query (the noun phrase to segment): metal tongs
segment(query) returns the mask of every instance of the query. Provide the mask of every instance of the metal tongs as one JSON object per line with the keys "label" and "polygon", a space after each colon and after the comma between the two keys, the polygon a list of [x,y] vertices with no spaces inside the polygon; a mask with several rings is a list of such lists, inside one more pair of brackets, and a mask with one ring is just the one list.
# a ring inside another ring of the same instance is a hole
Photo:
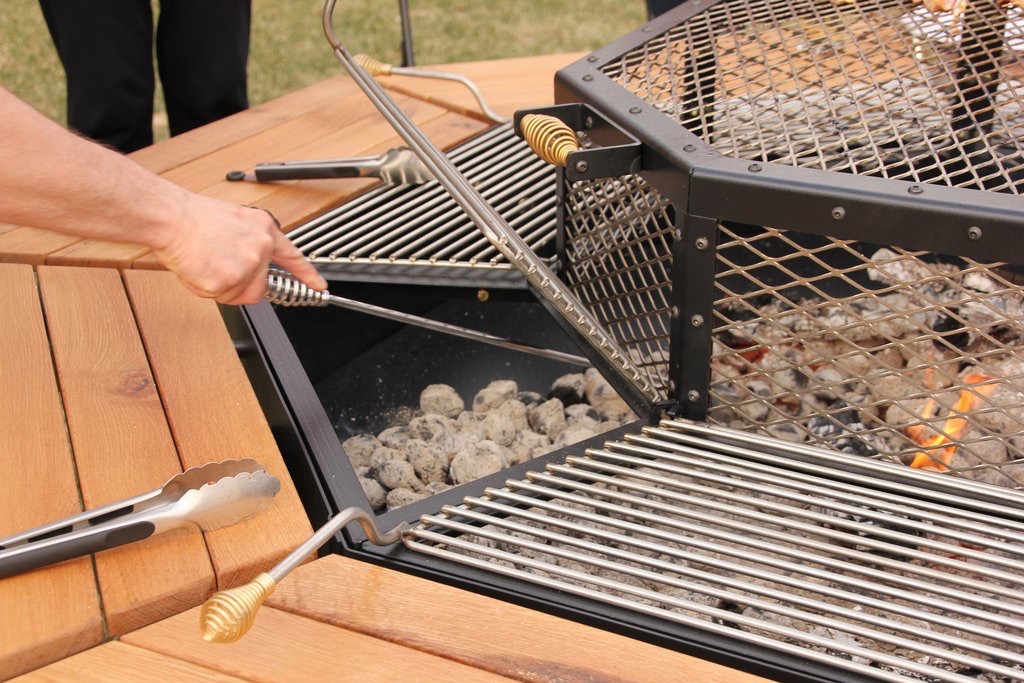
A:
{"label": "metal tongs", "polygon": [[280,481],[268,473],[253,459],[216,462],[188,469],[168,480],[161,488],[43,525],[0,540],[0,578],[144,539],[161,532],[191,527],[208,531],[232,525],[254,515],[268,506],[280,488]]}
{"label": "metal tongs", "polygon": [[260,163],[255,165],[252,175],[236,169],[228,173],[225,178],[230,181],[258,181],[293,180],[327,178],[343,178],[376,177],[388,185],[419,185],[434,178],[411,150],[403,147],[391,149],[381,155],[304,161],[291,161]]}
{"label": "metal tongs", "polygon": [[264,297],[272,304],[288,307],[320,307],[332,305],[430,330],[492,345],[582,367],[590,365],[588,359],[578,355],[557,350],[538,347],[504,338],[484,332],[447,323],[334,295],[327,291],[314,290],[297,280],[290,273],[274,266],[268,273],[268,286]]}

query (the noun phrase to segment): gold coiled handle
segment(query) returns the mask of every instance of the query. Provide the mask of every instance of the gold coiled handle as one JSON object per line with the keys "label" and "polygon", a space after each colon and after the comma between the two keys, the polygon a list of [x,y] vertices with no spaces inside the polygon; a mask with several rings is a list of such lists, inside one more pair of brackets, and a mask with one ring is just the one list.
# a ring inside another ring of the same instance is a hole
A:
{"label": "gold coiled handle", "polygon": [[204,603],[200,612],[200,627],[203,639],[208,642],[228,643],[238,640],[251,628],[259,608],[276,587],[276,581],[268,573],[262,573],[250,582],[238,587],[217,592]]}
{"label": "gold coiled handle", "polygon": [[520,124],[521,130],[524,139],[535,153],[543,160],[553,165],[561,167],[566,167],[569,154],[579,150],[579,144],[575,132],[559,119],[547,115],[529,114],[522,117]]}
{"label": "gold coiled handle", "polygon": [[372,76],[390,75],[394,66],[373,57],[363,54],[357,54],[352,58],[355,62]]}

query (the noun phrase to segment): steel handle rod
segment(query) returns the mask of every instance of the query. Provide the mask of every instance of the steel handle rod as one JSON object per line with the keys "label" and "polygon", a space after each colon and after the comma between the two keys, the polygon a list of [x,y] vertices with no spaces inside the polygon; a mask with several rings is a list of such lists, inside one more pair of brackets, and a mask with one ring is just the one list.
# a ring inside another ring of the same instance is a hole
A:
{"label": "steel handle rod", "polygon": [[645,378],[640,370],[602,330],[601,324],[583,305],[572,291],[560,284],[557,277],[544,261],[531,251],[522,239],[484,199],[452,163],[423,133],[394,102],[371,76],[355,62],[334,33],[332,22],[336,0],[326,0],[322,17],[323,29],[337,59],[384,117],[483,233],[507,259],[521,271],[535,288],[591,346],[601,358],[627,381],[633,394],[622,397],[631,405],[642,411],[644,406],[659,400],[659,393]]}
{"label": "steel handle rod", "polygon": [[584,357],[560,351],[532,346],[487,333],[342,297],[312,289],[300,282],[275,271],[268,274],[268,286],[266,297],[269,302],[284,306],[324,306],[328,304],[442,333],[583,367],[589,366],[589,361]]}
{"label": "steel handle rod", "polygon": [[410,528],[408,523],[402,522],[390,530],[382,531],[377,527],[373,516],[362,508],[351,507],[342,510],[331,518],[310,537],[270,570],[260,574],[248,583],[238,587],[217,592],[203,604],[200,614],[200,627],[204,641],[225,643],[239,640],[251,627],[259,608],[281,580],[341,529],[352,522],[357,522],[373,544],[383,546],[401,541]]}
{"label": "steel handle rod", "polygon": [[454,81],[463,85],[471,92],[481,110],[488,118],[497,123],[507,123],[509,119],[494,111],[488,104],[479,88],[468,77],[458,74],[407,66],[399,67],[388,64],[369,56],[361,54],[352,59],[372,75],[398,75]]}

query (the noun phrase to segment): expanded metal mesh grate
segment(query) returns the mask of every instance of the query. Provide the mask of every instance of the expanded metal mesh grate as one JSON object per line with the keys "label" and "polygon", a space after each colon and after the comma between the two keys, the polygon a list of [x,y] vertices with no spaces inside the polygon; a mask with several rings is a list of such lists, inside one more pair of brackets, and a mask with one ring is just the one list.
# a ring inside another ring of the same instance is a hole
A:
{"label": "expanded metal mesh grate", "polygon": [[[294,229],[288,235],[300,250],[310,258],[327,277],[338,279],[478,287],[525,287],[525,279],[486,239],[439,183],[432,181],[418,186],[379,187]],[[511,124],[500,125],[458,147],[449,154],[452,161],[538,255],[553,257],[555,244],[557,199],[554,170],[531,151],[526,143],[512,133]]]}
{"label": "expanded metal mesh grate", "polygon": [[830,0],[731,0],[719,3],[606,65],[603,71],[622,86],[670,116],[727,157],[921,182],[1021,194],[1024,182],[1024,9],[998,6],[995,0],[970,1],[960,19],[901,0],[856,0],[841,3]]}
{"label": "expanded metal mesh grate", "polygon": [[[716,256],[713,293],[708,419],[715,423],[871,458],[881,458],[1013,488],[1024,488],[1024,291],[1003,265],[757,226],[739,226],[720,221],[716,240],[708,240]],[[1024,10],[992,0],[970,1],[961,17],[896,0],[786,0],[721,0],[602,66],[605,76],[672,118],[723,155],[738,159],[1011,194],[1024,190]],[[631,177],[565,184],[564,279],[643,369],[664,400],[703,401],[703,387],[673,389],[668,352],[683,340],[670,338],[671,306],[704,294],[672,293],[672,278],[687,274],[671,257],[673,210],[643,178]],[[701,335],[682,320],[677,335]],[[843,238],[858,234],[858,225],[843,225]],[[679,358],[691,366],[704,358]]]}
{"label": "expanded metal mesh grate", "polygon": [[667,395],[666,383],[670,332],[669,326],[672,222],[669,203],[638,176],[627,176],[606,181],[574,183],[565,195],[564,262],[561,276],[625,352],[663,400]]}
{"label": "expanded metal mesh grate", "polygon": [[761,228],[732,229],[720,227],[719,263],[716,286],[710,420],[735,427],[755,424],[764,432],[789,441],[806,441],[860,456],[881,457],[1009,487],[1024,488],[1024,292],[993,265]]}
{"label": "expanded metal mesh grate", "polygon": [[[678,421],[669,421],[535,472],[423,518],[405,544],[414,550],[737,639],[884,680],[983,681],[1024,680],[1024,601],[1020,570],[1024,556],[1024,521],[1017,492],[933,477],[886,463],[856,461],[820,450],[784,444],[766,453],[755,436]],[[983,500],[961,495],[966,488]]]}
{"label": "expanded metal mesh grate", "polygon": [[[716,424],[761,432],[791,442],[808,443],[864,457],[880,458],[1012,488],[1024,487],[1024,291],[1000,265],[766,228],[719,225],[714,297],[708,419]],[[574,184],[568,189],[564,278],[667,397],[671,278],[671,226],[664,201],[638,177]],[[687,357],[683,363],[707,362]]]}

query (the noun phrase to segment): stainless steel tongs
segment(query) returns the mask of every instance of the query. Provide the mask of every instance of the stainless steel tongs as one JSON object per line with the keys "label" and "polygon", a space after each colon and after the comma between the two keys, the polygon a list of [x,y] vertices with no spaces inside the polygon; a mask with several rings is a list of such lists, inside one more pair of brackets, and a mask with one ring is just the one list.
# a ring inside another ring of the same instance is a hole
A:
{"label": "stainless steel tongs", "polygon": [[254,180],[258,182],[280,180],[375,177],[390,185],[418,185],[433,179],[430,173],[411,150],[404,148],[393,148],[381,155],[302,161],[269,162],[256,164],[251,175],[237,169],[225,175],[229,181]]}
{"label": "stainless steel tongs", "polygon": [[155,534],[191,526],[207,531],[238,523],[267,507],[280,488],[280,482],[252,459],[244,459],[211,463],[188,469],[170,479],[159,489],[84,512],[0,539],[0,578],[144,539]]}

